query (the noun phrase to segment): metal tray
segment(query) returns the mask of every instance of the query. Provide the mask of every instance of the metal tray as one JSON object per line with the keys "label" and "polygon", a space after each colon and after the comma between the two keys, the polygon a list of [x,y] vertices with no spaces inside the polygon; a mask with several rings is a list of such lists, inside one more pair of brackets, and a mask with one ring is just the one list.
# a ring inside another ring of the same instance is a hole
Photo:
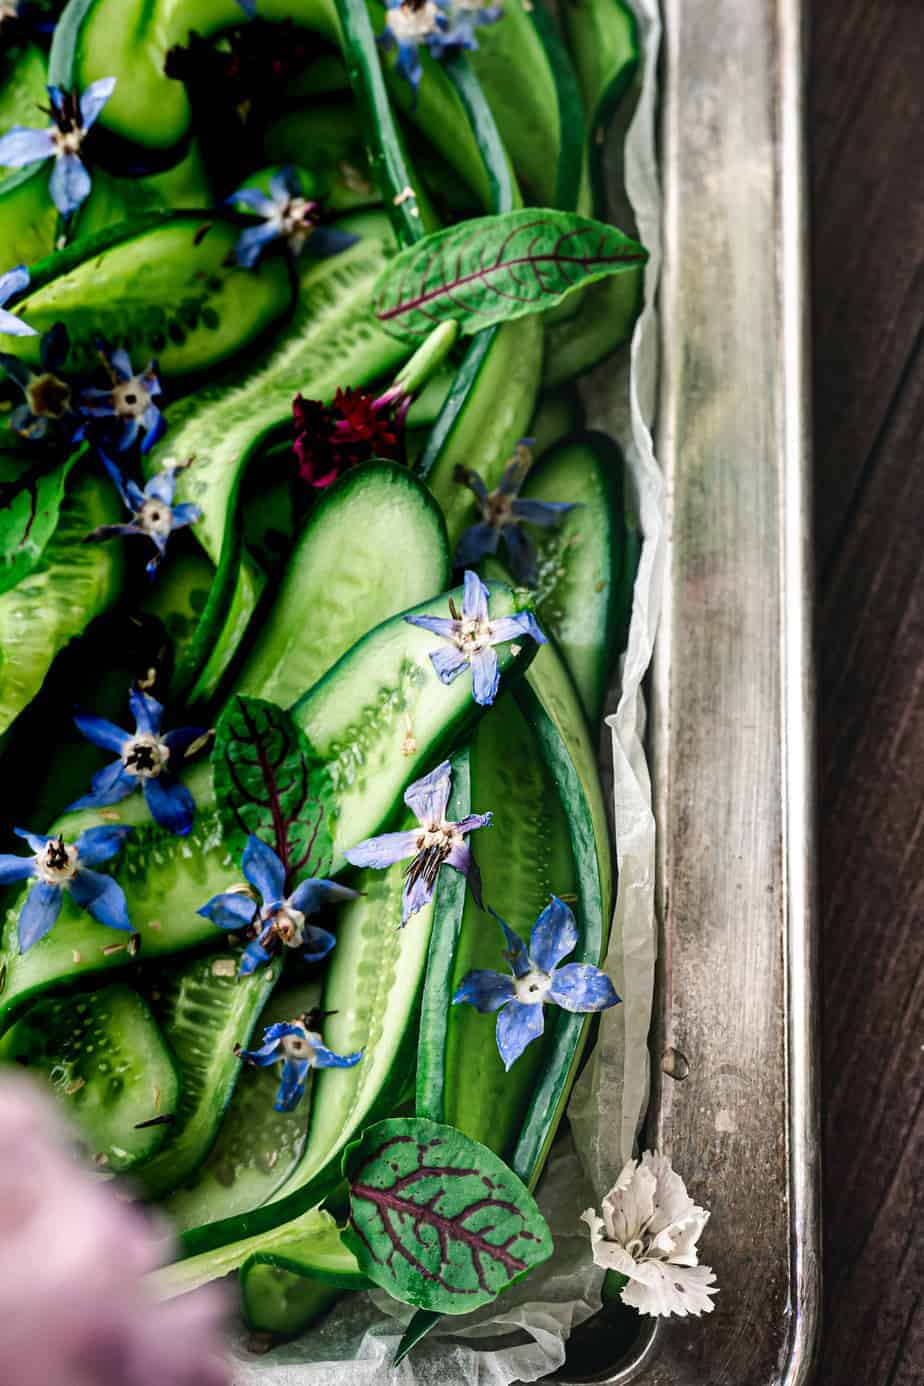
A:
{"label": "metal tray", "polygon": [[660,159],[664,198],[664,269],[659,299],[663,338],[657,442],[668,490],[668,578],[651,682],[651,751],[659,842],[660,964],[652,1052],[653,1088],[647,1139],[667,1152],[714,1215],[704,1238],[705,1259],[717,1270],[721,1290],[714,1313],[701,1320],[645,1321],[637,1342],[618,1364],[602,1333],[590,1376],[586,1353],[557,1379],[673,1386],[802,1386],[812,1374],[820,1301],[815,977],[811,618],[809,572],[807,341],[803,119],[803,14],[800,0],[664,0]]}

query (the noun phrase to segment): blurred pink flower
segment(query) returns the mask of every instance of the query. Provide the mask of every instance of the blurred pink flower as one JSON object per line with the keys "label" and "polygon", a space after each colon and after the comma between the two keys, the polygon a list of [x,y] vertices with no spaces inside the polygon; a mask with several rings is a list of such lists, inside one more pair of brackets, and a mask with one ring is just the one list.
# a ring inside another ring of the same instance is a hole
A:
{"label": "blurred pink flower", "polygon": [[67,1131],[50,1102],[24,1077],[5,1072],[0,1079],[0,1375],[4,1386],[229,1386],[230,1372],[222,1357],[223,1295],[210,1289],[173,1301],[153,1302],[141,1278],[170,1256],[170,1239],[139,1210],[117,1197],[112,1188],[79,1164],[69,1146]]}

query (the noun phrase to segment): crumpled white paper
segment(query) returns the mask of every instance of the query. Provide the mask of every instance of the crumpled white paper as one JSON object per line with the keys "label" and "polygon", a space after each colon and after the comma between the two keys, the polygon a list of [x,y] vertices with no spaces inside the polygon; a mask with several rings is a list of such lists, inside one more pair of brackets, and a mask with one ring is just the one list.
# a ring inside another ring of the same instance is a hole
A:
{"label": "crumpled white paper", "polygon": [[614,698],[617,704],[605,721],[612,747],[612,803],[619,881],[607,966],[624,1003],[602,1014],[598,1043],[572,1097],[568,1113],[574,1140],[559,1140],[537,1193],[555,1241],[554,1258],[494,1303],[472,1315],[445,1319],[396,1370],[390,1364],[412,1311],[379,1292],[346,1296],[312,1332],[259,1358],[248,1352],[243,1335],[233,1348],[235,1386],[339,1386],[346,1373],[355,1386],[489,1386],[535,1381],[563,1366],[569,1333],[599,1309],[602,1273],[591,1261],[589,1238],[579,1212],[601,1201],[630,1153],[646,1105],[649,1079],[647,1039],[651,1015],[655,965],[654,888],[655,841],[649,777],[643,747],[645,712],[641,684],[650,662],[661,599],[664,565],[664,504],[662,479],[653,454],[651,432],[657,384],[657,328],[655,298],[660,266],[660,201],[655,150],[656,87],[660,21],[656,0],[630,0],[639,22],[643,64],[641,95],[625,142],[622,176],[641,239],[651,253],[646,276],[646,307],[636,327],[628,362],[606,363],[591,376],[585,395],[589,425],[602,428],[620,441],[627,458],[632,498],[644,541],[635,589],[628,645]]}

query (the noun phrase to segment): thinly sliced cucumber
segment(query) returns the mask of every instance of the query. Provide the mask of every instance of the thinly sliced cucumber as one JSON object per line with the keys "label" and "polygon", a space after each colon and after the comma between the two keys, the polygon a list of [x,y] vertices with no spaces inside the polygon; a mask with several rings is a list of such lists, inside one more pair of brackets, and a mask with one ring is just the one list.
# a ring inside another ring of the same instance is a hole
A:
{"label": "thinly sliced cucumber", "polygon": [[639,268],[595,282],[584,292],[579,313],[547,324],[542,381],[543,389],[555,388],[589,370],[629,340],[643,303],[644,271]]}
{"label": "thinly sliced cucumber", "polygon": [[528,435],[532,440],[532,449],[535,457],[541,457],[566,436],[581,429],[584,422],[583,404],[576,390],[566,386],[560,390],[542,394],[529,426]]}
{"label": "thinly sliced cucumber", "polygon": [[3,247],[4,262],[13,265],[19,263],[32,265],[50,255],[54,249],[57,221],[57,213],[48,191],[48,166],[43,164],[37,167],[32,165],[8,174],[0,180],[0,243]]}
{"label": "thinly sliced cucumber", "polygon": [[[243,1066],[211,1152],[202,1164],[164,1199],[162,1206],[177,1231],[243,1212],[266,1201],[286,1178],[300,1156],[304,1144],[311,1093],[310,1085],[296,1112],[280,1113],[273,1109],[281,1073],[276,1065],[265,1068]],[[254,1030],[258,1034],[270,1024],[289,1020],[311,1010],[319,1002],[321,983],[316,979],[277,990],[269,999]]]}
{"label": "thinly sliced cucumber", "polygon": [[[232,221],[199,213],[166,213],[143,218],[116,232],[107,230],[58,253],[36,268],[30,292],[17,304],[21,316],[41,334],[63,320],[70,334],[69,370],[86,372],[98,367],[98,338],[127,349],[139,367],[155,356],[162,374],[168,378],[211,368],[251,343],[290,309],[294,289],[285,257],[274,255],[264,257],[257,271],[237,268],[229,258],[240,231]],[[14,337],[7,348],[35,369],[39,363],[40,337]]]}
{"label": "thinly sliced cucumber", "polygon": [[118,177],[97,168],[94,172],[91,194],[77,214],[80,237],[95,235],[102,230],[154,211],[202,208],[213,206],[213,197],[202,153],[197,142],[193,141],[183,159],[171,169],[143,177]]}
{"label": "thinly sliced cucumber", "polygon": [[56,655],[116,600],[124,567],[121,544],[85,544],[85,536],[99,525],[120,521],[123,512],[114,488],[103,476],[79,474],[72,477],[61,508],[58,526],[44,553],[41,564],[20,583],[0,596],[0,734],[4,733],[39,690]]}
{"label": "thinly sliced cucumber", "polygon": [[[505,970],[501,931],[468,896],[458,938],[453,939],[438,909],[428,967],[418,1056],[417,1113],[452,1124],[503,1156],[516,1140],[537,1076],[548,1057],[548,1040],[531,1045],[508,1074],[496,1048],[494,1018],[482,1015],[469,1006],[448,1004],[462,978],[473,969]],[[516,703],[508,697],[491,710],[475,731],[470,750],[472,802],[495,810],[492,828],[477,845],[485,899],[524,940],[552,894],[572,896],[576,887],[567,820],[556,786],[545,769],[535,739]]]}
{"label": "thinly sliced cucumber", "polygon": [[602,712],[609,670],[619,651],[615,644],[621,613],[621,583],[625,534],[622,454],[615,444],[603,433],[587,432],[563,440],[529,473],[521,493],[528,500],[575,502],[579,507],[565,515],[559,527],[533,531],[538,553],[536,606],[544,632],[553,636],[577,686],[589,721],[595,726]]}
{"label": "thinly sliced cucumber", "polygon": [[582,172],[585,132],[585,111],[577,75],[553,20],[543,5],[539,3],[528,11],[530,21],[539,38],[555,87],[559,123],[558,140],[558,161],[553,205],[566,210],[578,209],[586,214],[590,213],[589,198],[586,194],[582,197]]}
{"label": "thinly sliced cucumber", "polygon": [[343,1291],[322,1279],[306,1276],[283,1265],[251,1257],[241,1271],[241,1301],[243,1317],[248,1327],[255,1332],[268,1333],[279,1339],[296,1337],[318,1321],[342,1295]]}
{"label": "thinly sliced cucumber", "polygon": [[45,1079],[72,1120],[98,1167],[122,1173],[150,1158],[163,1142],[168,1128],[163,1125],[137,1126],[176,1107],[179,1085],[175,1063],[145,1002],[128,987],[116,985],[72,998],[49,999],[36,1004],[0,1042],[0,1061],[20,1063]]}
{"label": "thinly sliced cucumber", "polygon": [[148,1198],[176,1188],[199,1166],[211,1147],[242,1067],[234,1049],[235,1043],[245,1047],[282,969],[279,961],[243,979],[236,975],[239,958],[223,952],[176,965],[153,977],[149,992],[151,1006],[179,1066],[183,1083],[168,1141],[156,1156],[135,1172]]}
{"label": "thinly sliced cucumber", "polygon": [[372,205],[380,200],[372,177],[360,122],[354,101],[348,99],[323,105],[317,104],[290,112],[269,126],[263,137],[263,147],[268,163],[301,164],[313,170],[320,183],[325,205],[333,213]]}
{"label": "thinly sliced cucumber", "polygon": [[[290,560],[268,621],[264,624],[238,683],[239,692],[256,693],[284,706],[313,685],[363,634],[381,621],[445,589],[449,574],[449,555],[443,518],[428,490],[401,465],[377,461],[350,472],[325,493],[309,519]],[[394,565],[395,536],[401,535],[401,565]],[[308,623],[298,617],[294,613],[311,613]]]}
{"label": "thinly sliced cucumber", "polygon": [[[435,767],[441,754],[482,714],[466,678],[443,686],[428,659],[435,637],[397,617],[384,622],[350,649],[292,709],[295,719],[330,769],[339,811],[334,827],[334,872],[343,870],[342,850],[386,827],[400,811],[405,785]],[[196,913],[201,904],[239,878],[239,865],[227,854],[212,797],[209,765],[199,762],[183,775],[197,802],[197,815],[190,836],[178,839],[151,822],[141,795],[133,795],[115,809],[66,815],[55,828],[72,840],[85,827],[114,820],[137,825],[123,848],[118,867],[132,923],[143,939],[138,961],[165,956],[217,938],[215,928]],[[0,996],[0,1029],[34,996],[50,988],[76,984],[128,961],[124,944],[112,942],[107,931],[75,906],[66,894],[56,928],[22,956],[17,950],[16,927],[22,896],[8,913],[0,959],[4,988]],[[514,683],[532,660],[536,647],[529,641],[497,648],[503,688]],[[493,584],[490,597],[492,619],[521,609],[513,590]],[[415,611],[448,614],[448,597],[425,601]],[[460,604],[460,588],[450,596]]]}
{"label": "thinly sliced cucumber", "polygon": [[4,53],[0,59],[0,132],[5,132],[17,124],[29,126],[33,123],[36,112],[47,99],[46,85],[47,79],[47,59],[41,48],[34,44],[29,44]]}
{"label": "thinly sliced cucumber", "polygon": [[207,603],[215,572],[214,565],[198,545],[190,541],[187,547],[179,544],[144,598],[141,609],[161,620],[172,642],[175,662],[182,661]]}
{"label": "thinly sliced cucumber", "polygon": [[583,93],[587,114],[587,136],[590,174],[594,189],[594,201],[598,214],[602,213],[606,203],[602,162],[607,129],[637,71],[639,55],[638,27],[634,13],[624,0],[581,0],[580,4],[570,4],[562,11],[566,32]]}

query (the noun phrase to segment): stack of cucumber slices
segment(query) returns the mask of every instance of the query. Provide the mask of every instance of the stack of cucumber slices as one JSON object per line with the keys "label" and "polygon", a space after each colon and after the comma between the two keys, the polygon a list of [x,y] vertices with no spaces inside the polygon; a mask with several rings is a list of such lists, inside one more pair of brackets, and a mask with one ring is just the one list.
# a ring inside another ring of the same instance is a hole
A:
{"label": "stack of cucumber slices", "polygon": [[[57,1094],[95,1168],[173,1220],[181,1253],[158,1282],[174,1294],[237,1270],[247,1324],[279,1338],[302,1333],[342,1294],[376,1283],[416,1309],[403,1352],[442,1317],[482,1305],[552,1252],[533,1195],[601,1009],[619,1001],[602,972],[615,886],[597,746],[605,700],[627,633],[640,542],[624,497],[622,453],[608,436],[585,428],[576,379],[627,342],[641,304],[645,250],[607,222],[600,152],[638,61],[635,24],[623,0],[568,0],[561,17],[513,0],[502,8],[446,0],[15,0],[0,7],[0,753],[10,834],[1,845],[0,1063],[21,1065]],[[465,1179],[495,1199],[487,1221]]]}

